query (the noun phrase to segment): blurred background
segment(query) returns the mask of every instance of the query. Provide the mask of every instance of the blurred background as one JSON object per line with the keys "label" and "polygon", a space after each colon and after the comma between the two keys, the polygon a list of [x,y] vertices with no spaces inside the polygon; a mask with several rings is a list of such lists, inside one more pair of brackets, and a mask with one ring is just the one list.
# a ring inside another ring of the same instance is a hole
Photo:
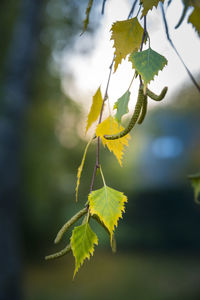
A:
{"label": "blurred background", "polygon": [[[63,224],[83,206],[87,198],[95,159],[95,144],[90,147],[81,181],[78,204],[75,203],[76,174],[88,137],[84,135],[86,118],[94,94],[100,84],[103,92],[113,54],[113,43],[109,41],[112,21],[126,19],[133,1],[106,1],[105,14],[101,16],[102,1],[95,1],[88,30],[84,35],[80,37],[87,1],[49,0],[1,0],[0,21],[1,38],[0,43],[0,235],[0,300],[98,299],[179,300],[200,300],[200,207],[194,203],[193,191],[186,175],[200,171],[200,120],[199,116],[200,96],[188,77],[183,67],[166,41],[161,19],[160,11],[153,10],[149,15],[148,28],[151,38],[152,48],[166,56],[169,61],[168,65],[150,86],[158,93],[164,85],[169,85],[169,93],[162,103],[150,105],[148,114],[143,125],[135,128],[129,147],[124,156],[122,169],[112,154],[101,147],[101,160],[107,184],[129,196],[126,211],[116,233],[118,251],[114,256],[109,248],[109,236],[93,221],[91,225],[99,237],[99,245],[90,261],[86,261],[73,282],[74,259],[71,253],[57,261],[45,261],[43,256],[61,249],[65,242],[57,247],[52,243],[57,232]],[[181,0],[173,0],[168,13],[172,34],[185,61],[199,82],[200,63],[199,59],[200,43],[197,35],[186,21],[176,33],[174,29],[182,10]],[[119,73],[112,76],[109,93],[111,105],[120,97],[129,84],[133,72],[129,63],[125,61],[119,68]],[[96,188],[102,182],[97,179]],[[131,102],[130,111],[135,106]],[[133,100],[135,95],[133,84]],[[68,232],[66,240],[71,236]]]}

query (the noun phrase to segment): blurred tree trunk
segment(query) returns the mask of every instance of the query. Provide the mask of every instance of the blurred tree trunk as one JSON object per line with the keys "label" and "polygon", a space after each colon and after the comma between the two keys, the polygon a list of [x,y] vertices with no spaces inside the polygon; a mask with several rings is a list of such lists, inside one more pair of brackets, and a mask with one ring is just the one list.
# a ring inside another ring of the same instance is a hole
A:
{"label": "blurred tree trunk", "polygon": [[4,83],[3,96],[0,113],[0,208],[0,237],[1,241],[0,254],[0,300],[9,300],[22,299],[21,286],[21,271],[19,233],[19,210],[21,194],[21,171],[20,154],[23,135],[24,119],[29,102],[30,94],[30,86],[34,67],[34,63],[37,53],[38,36],[39,34],[42,8],[44,1],[38,0],[22,0],[19,14],[15,23],[10,45],[10,50],[8,54],[6,70],[4,78]]}

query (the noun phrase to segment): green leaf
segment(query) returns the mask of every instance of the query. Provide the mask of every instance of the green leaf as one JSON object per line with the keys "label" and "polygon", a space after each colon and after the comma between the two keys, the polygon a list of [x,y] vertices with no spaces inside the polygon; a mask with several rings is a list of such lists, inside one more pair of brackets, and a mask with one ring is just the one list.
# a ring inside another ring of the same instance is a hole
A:
{"label": "green leaf", "polygon": [[188,23],[191,23],[195,30],[198,34],[199,36],[200,34],[200,7],[195,7],[193,11],[189,17],[188,19]]}
{"label": "green leaf", "polygon": [[142,16],[140,17],[142,17],[147,14],[149,10],[152,10],[154,6],[157,7],[159,2],[163,2],[162,3],[166,0],[144,0],[140,1],[142,2],[143,9],[142,12]]}
{"label": "green leaf", "polygon": [[143,34],[143,29],[136,17],[131,19],[123,21],[118,21],[113,24],[111,30],[112,31],[111,40],[114,40],[115,56],[115,62],[114,71],[116,71],[119,64],[121,63],[122,59],[125,59],[127,55],[133,52],[133,51],[137,51],[140,47]]}
{"label": "green leaf", "polygon": [[121,124],[121,119],[124,114],[128,113],[129,109],[128,111],[128,103],[130,98],[130,94],[131,94],[128,89],[115,103],[113,108],[116,109],[117,109],[117,114],[116,112],[115,118],[119,124],[120,122]]}
{"label": "green leaf", "polygon": [[194,190],[194,198],[196,203],[199,204],[200,204],[200,200],[198,199],[200,194],[200,173],[196,173],[198,174],[190,175],[189,174],[189,178],[191,182],[192,186]]}
{"label": "green leaf", "polygon": [[86,258],[89,260],[91,254],[92,256],[94,251],[94,247],[95,243],[97,246],[98,242],[98,239],[96,235],[92,230],[88,223],[85,223],[85,224],[75,227],[72,233],[71,242],[71,246],[73,254],[75,258],[75,269],[73,278],[74,278],[78,270],[83,263]]}
{"label": "green leaf", "polygon": [[160,70],[162,70],[167,63],[167,59],[163,56],[149,48],[149,49],[139,52],[132,53],[129,58],[129,59],[132,63],[133,68],[140,74],[143,80],[145,85],[155,78],[153,76],[157,75]]}
{"label": "green leaf", "polygon": [[127,202],[127,197],[122,193],[105,185],[103,188],[94,191],[90,193],[88,198],[89,202],[89,207],[91,215],[97,215],[101,221],[102,221],[109,231],[111,236],[111,242],[112,240],[112,235],[116,225],[117,228],[117,225],[119,218],[122,218],[122,212],[124,212],[124,203]]}

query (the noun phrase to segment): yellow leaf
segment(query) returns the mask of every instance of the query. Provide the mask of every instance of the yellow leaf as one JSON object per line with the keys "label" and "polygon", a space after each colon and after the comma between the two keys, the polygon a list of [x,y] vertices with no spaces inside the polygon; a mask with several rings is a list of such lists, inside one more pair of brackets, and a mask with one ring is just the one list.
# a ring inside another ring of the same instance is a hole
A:
{"label": "yellow leaf", "polygon": [[86,16],[83,22],[83,30],[81,35],[86,31],[89,23],[89,18],[91,9],[93,4],[93,0],[89,0],[88,3],[88,5],[86,11]]}
{"label": "yellow leaf", "polygon": [[100,220],[106,227],[109,231],[111,236],[111,242],[113,239],[113,232],[118,223],[119,218],[122,218],[122,211],[123,213],[125,209],[124,207],[124,203],[127,202],[127,198],[123,193],[109,187],[105,185],[103,188],[94,191],[90,193],[88,198],[89,202],[89,206],[90,212],[92,215],[96,215],[98,216]]}
{"label": "yellow leaf", "polygon": [[78,169],[77,176],[77,183],[75,191],[76,191],[76,203],[78,200],[78,191],[80,183],[80,179],[82,172],[86,156],[88,148],[89,148],[89,146],[93,139],[93,136],[89,141],[87,145],[86,146],[83,156],[81,163]]}
{"label": "yellow leaf", "polygon": [[142,12],[142,17],[146,15],[150,9],[151,11],[155,5],[156,8],[157,7],[159,2],[163,2],[162,3],[166,0],[142,0],[143,9]]}
{"label": "yellow leaf", "polygon": [[106,145],[110,151],[112,151],[118,160],[120,165],[122,165],[122,159],[124,148],[124,146],[128,146],[128,139],[130,139],[130,135],[129,134],[121,138],[113,140],[108,140],[104,138],[104,135],[111,135],[116,134],[122,131],[124,128],[120,125],[118,123],[114,118],[110,117],[108,117],[108,118],[98,125],[96,131],[96,135],[100,137],[102,141],[104,146]]}
{"label": "yellow leaf", "polygon": [[87,134],[88,129],[89,129],[93,122],[95,122],[100,114],[102,105],[103,103],[102,94],[101,96],[100,86],[97,91],[93,97],[93,102],[88,115],[87,125],[85,133],[86,132]]}
{"label": "yellow leaf", "polygon": [[195,7],[193,11],[189,17],[188,19],[188,23],[191,23],[195,30],[197,31],[198,35],[200,35],[200,7]]}
{"label": "yellow leaf", "polygon": [[113,24],[111,30],[112,31],[111,40],[114,40],[115,56],[115,62],[114,71],[116,71],[118,66],[121,62],[123,58],[125,59],[127,55],[133,52],[138,50],[142,41],[143,29],[136,17],[131,19],[123,21],[118,21]]}

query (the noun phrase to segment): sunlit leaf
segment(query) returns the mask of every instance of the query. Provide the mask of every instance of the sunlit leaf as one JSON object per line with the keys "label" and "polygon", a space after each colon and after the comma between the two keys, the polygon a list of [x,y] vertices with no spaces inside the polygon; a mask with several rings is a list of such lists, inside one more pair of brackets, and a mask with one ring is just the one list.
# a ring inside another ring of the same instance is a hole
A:
{"label": "sunlit leaf", "polygon": [[94,251],[94,247],[95,243],[97,246],[98,242],[98,239],[96,235],[92,230],[89,224],[85,222],[85,224],[75,227],[72,233],[71,242],[71,246],[73,254],[75,258],[75,267],[74,276],[75,276],[78,270],[83,263],[86,258],[89,260],[91,254],[92,256]]}
{"label": "sunlit leaf", "polygon": [[148,11],[153,9],[153,7],[157,7],[159,2],[165,3],[163,2],[166,0],[142,0],[143,9],[142,12],[142,17],[148,13]]}
{"label": "sunlit leaf", "polygon": [[128,89],[115,103],[113,108],[116,109],[117,109],[117,114],[116,112],[115,118],[119,124],[120,122],[121,124],[121,119],[124,114],[128,113],[129,109],[128,111],[128,104],[130,97],[130,93]]}
{"label": "sunlit leaf", "polygon": [[136,17],[131,19],[123,21],[118,21],[113,24],[111,30],[112,31],[111,40],[114,40],[115,56],[115,62],[114,71],[116,71],[119,64],[121,63],[122,59],[125,59],[127,55],[133,52],[138,50],[141,44],[142,37],[143,33],[143,29]]}
{"label": "sunlit leaf", "polygon": [[200,34],[200,7],[195,7],[193,11],[189,17],[188,19],[188,23],[191,23],[195,30],[198,34],[199,36]]}
{"label": "sunlit leaf", "polygon": [[124,128],[120,125],[118,123],[114,118],[110,117],[108,117],[108,118],[98,125],[96,131],[96,135],[100,137],[102,141],[104,146],[106,145],[110,151],[112,151],[116,157],[121,166],[122,164],[122,158],[125,146],[128,146],[128,139],[130,139],[130,135],[129,134],[119,139],[113,140],[108,140],[104,138],[104,135],[109,135],[116,134],[122,131]]}
{"label": "sunlit leaf", "polygon": [[200,204],[199,196],[200,194],[200,173],[196,173],[198,174],[190,175],[189,178],[190,180],[194,190],[194,194],[195,202],[199,204]]}
{"label": "sunlit leaf", "polygon": [[112,235],[114,230],[117,225],[119,218],[122,218],[122,212],[124,212],[124,203],[127,202],[127,197],[122,193],[105,185],[103,188],[94,191],[90,193],[88,198],[89,202],[89,206],[90,212],[93,215],[97,215],[101,221],[102,221],[109,231],[111,235],[111,242],[112,240]]}
{"label": "sunlit leaf", "polygon": [[93,97],[93,102],[88,115],[86,131],[87,132],[90,127],[91,126],[93,122],[95,122],[100,114],[101,109],[103,102],[102,96],[101,93],[100,86]]}
{"label": "sunlit leaf", "polygon": [[129,58],[129,59],[132,63],[133,68],[140,74],[143,80],[145,85],[155,78],[153,76],[157,75],[160,70],[162,70],[167,63],[167,59],[165,57],[154,51],[150,48],[148,48],[148,49],[141,52],[136,52],[131,54]]}

